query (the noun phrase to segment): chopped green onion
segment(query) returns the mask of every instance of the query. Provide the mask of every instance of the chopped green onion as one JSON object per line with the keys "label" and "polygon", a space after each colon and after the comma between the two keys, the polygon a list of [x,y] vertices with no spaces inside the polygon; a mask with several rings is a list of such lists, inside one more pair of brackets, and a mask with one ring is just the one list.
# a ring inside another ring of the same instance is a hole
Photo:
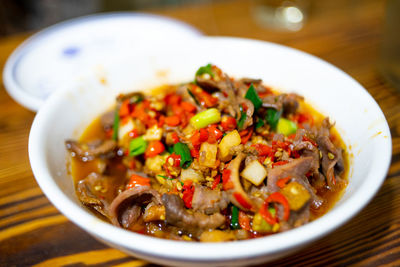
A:
{"label": "chopped green onion", "polygon": [[112,139],[116,141],[118,140],[119,123],[120,123],[119,111],[120,107],[118,105],[115,110],[114,116],[113,131]]}
{"label": "chopped green onion", "polygon": [[236,206],[232,206],[232,210],[231,219],[230,225],[232,229],[239,229],[241,228],[239,222],[238,218],[239,210]]}
{"label": "chopped green onion", "polygon": [[243,107],[241,106],[240,105],[241,115],[241,116],[239,120],[237,121],[237,125],[239,130],[242,129],[244,123],[247,117],[247,114],[243,111]]}
{"label": "chopped green onion", "polygon": [[193,160],[189,149],[187,145],[183,143],[178,142],[173,146],[173,150],[175,154],[180,155],[181,158],[180,163],[180,167],[184,169],[186,169],[189,167]]}
{"label": "chopped green onion", "polygon": [[246,93],[245,98],[249,100],[253,103],[255,110],[258,110],[262,105],[262,101],[258,95],[253,85],[252,83]]}
{"label": "chopped green onion", "polygon": [[200,106],[200,104],[196,97],[194,95],[191,91],[192,90],[188,89],[187,90],[189,94],[193,99],[196,104],[196,105]]}
{"label": "chopped green onion", "polygon": [[157,176],[162,178],[165,179],[170,180],[174,180],[172,178],[162,175],[157,175]]}
{"label": "chopped green onion", "polygon": [[132,139],[129,146],[129,152],[130,156],[136,156],[144,153],[146,150],[148,143],[142,136]]}
{"label": "chopped green onion", "polygon": [[278,111],[274,109],[267,109],[267,111],[266,118],[265,118],[267,123],[271,126],[271,129],[275,130],[277,126],[279,119],[282,113],[282,110]]}
{"label": "chopped green onion", "polygon": [[173,146],[167,146],[167,150],[171,155],[173,152]]}
{"label": "chopped green onion", "polygon": [[194,128],[198,129],[206,127],[211,124],[217,123],[221,121],[221,115],[219,110],[215,108],[211,108],[197,114],[190,119],[190,123]]}
{"label": "chopped green onion", "polygon": [[296,132],[297,131],[297,127],[295,123],[294,122],[284,118],[280,118],[278,122],[277,128],[277,132],[285,135],[286,136],[287,136]]}
{"label": "chopped green onion", "polygon": [[257,120],[255,124],[255,128],[257,129],[265,125],[264,119],[263,121],[261,118],[257,118]]}
{"label": "chopped green onion", "polygon": [[195,75],[196,77],[199,76],[203,75],[204,74],[208,74],[212,77],[214,77],[214,74],[212,70],[212,66],[210,63],[205,66],[200,67],[197,71]]}

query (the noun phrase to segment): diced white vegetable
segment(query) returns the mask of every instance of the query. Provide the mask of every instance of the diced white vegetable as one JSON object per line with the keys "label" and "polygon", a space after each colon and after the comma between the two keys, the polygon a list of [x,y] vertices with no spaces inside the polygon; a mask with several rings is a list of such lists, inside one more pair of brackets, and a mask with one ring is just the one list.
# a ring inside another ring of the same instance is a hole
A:
{"label": "diced white vegetable", "polygon": [[242,176],[243,177],[252,183],[257,186],[261,184],[266,177],[267,176],[267,172],[263,165],[257,160],[254,160],[245,167],[241,174]]}
{"label": "diced white vegetable", "polygon": [[215,142],[215,144],[211,144],[207,142],[203,142],[200,148],[199,155],[199,164],[203,165],[204,166],[212,168],[215,167],[216,163],[217,154],[218,150],[218,146]]}
{"label": "diced white vegetable", "polygon": [[145,167],[150,171],[155,172],[153,173],[158,173],[162,172],[162,165],[165,163],[166,159],[169,155],[169,153],[167,153],[160,155],[155,155],[157,156],[147,158],[145,162]]}
{"label": "diced white vegetable", "polygon": [[161,140],[163,132],[163,129],[158,127],[159,126],[155,125],[154,126],[148,129],[143,137],[145,140],[150,141],[157,141]]}
{"label": "diced white vegetable", "polygon": [[191,180],[198,183],[198,182],[202,182],[204,179],[204,178],[201,172],[199,172],[191,168],[186,168],[188,169],[182,169],[181,172],[180,180],[183,182],[187,180]]}
{"label": "diced white vegetable", "polygon": [[230,149],[235,146],[239,145],[241,142],[241,138],[237,130],[235,130],[228,133],[228,134],[223,137],[219,145],[219,157],[222,161],[226,161],[230,160],[232,156],[230,153]]}
{"label": "diced white vegetable", "polygon": [[128,134],[134,129],[134,124],[133,119],[129,118],[131,119],[124,121],[124,123],[120,122],[120,124],[118,130],[118,141],[119,145],[124,147],[128,144],[130,139]]}

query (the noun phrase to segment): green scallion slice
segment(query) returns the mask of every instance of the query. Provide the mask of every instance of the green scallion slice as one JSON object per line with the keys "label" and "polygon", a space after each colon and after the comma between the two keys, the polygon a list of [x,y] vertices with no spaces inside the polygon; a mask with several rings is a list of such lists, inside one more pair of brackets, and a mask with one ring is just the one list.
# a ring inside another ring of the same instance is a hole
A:
{"label": "green scallion slice", "polygon": [[190,119],[190,123],[194,128],[198,129],[206,127],[211,124],[217,123],[221,121],[221,114],[219,110],[215,108],[211,108],[197,114]]}
{"label": "green scallion slice", "polygon": [[113,131],[112,139],[116,141],[118,140],[119,125],[120,121],[119,112],[120,106],[119,108],[118,104],[115,110],[114,116]]}
{"label": "green scallion slice", "polygon": [[230,225],[232,229],[238,229],[242,228],[240,226],[238,216],[239,218],[239,210],[236,206],[232,206],[232,210],[231,219]]}

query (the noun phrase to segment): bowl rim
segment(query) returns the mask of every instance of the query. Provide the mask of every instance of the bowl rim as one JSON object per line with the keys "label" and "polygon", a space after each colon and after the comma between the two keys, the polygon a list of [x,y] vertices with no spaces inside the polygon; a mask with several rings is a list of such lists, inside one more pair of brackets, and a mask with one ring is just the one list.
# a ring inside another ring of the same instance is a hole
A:
{"label": "bowl rim", "polygon": [[53,94],[37,114],[33,122],[29,138],[29,157],[34,175],[40,187],[52,203],[67,217],[73,222],[92,235],[97,236],[109,243],[120,246],[140,254],[158,258],[178,261],[205,262],[224,262],[270,255],[303,245],[326,235],[342,225],[358,213],[370,202],[381,186],[384,181],[390,165],[392,149],[390,130],[384,115],[377,103],[365,88],[343,71],[319,58],[293,48],[263,41],[242,38],[224,37],[201,37],[196,41],[215,42],[223,41],[228,42],[245,42],[250,44],[263,45],[298,53],[331,68],[335,71],[341,73],[341,77],[351,80],[359,92],[367,96],[369,102],[384,120],[384,122],[379,130],[387,137],[383,142],[379,156],[375,155],[371,170],[368,174],[365,181],[354,194],[346,200],[346,205],[342,205],[340,209],[333,209],[318,219],[298,228],[266,237],[234,242],[213,243],[182,242],[145,236],[118,228],[97,218],[67,197],[54,181],[48,168],[44,149],[46,128],[49,124],[49,117],[52,111],[62,99],[67,90],[59,90]]}
{"label": "bowl rim", "polygon": [[25,40],[16,48],[14,50],[8,58],[3,69],[3,82],[8,93],[16,102],[32,111],[38,111],[40,107],[44,104],[46,98],[42,98],[34,95],[26,91],[24,87],[20,85],[19,80],[16,76],[16,70],[21,61],[25,56],[33,51],[37,45],[40,45],[40,43],[55,32],[70,28],[80,24],[112,19],[117,18],[123,18],[148,19],[168,23],[185,32],[185,36],[190,34],[194,37],[202,36],[202,32],[189,24],[173,18],[155,14],[142,12],[137,12],[122,11],[118,12],[105,12],[87,15],[62,21],[45,28],[32,35]]}

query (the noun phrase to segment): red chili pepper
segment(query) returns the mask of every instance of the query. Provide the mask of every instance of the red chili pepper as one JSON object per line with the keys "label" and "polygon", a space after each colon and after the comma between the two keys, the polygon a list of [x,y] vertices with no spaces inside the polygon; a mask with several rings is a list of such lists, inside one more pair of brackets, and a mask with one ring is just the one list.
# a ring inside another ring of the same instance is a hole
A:
{"label": "red chili pepper", "polygon": [[246,144],[249,140],[251,137],[253,133],[254,128],[253,130],[252,126],[249,130],[249,128],[241,131],[240,130],[239,134],[241,137],[241,144]]}
{"label": "red chili pepper", "polygon": [[249,231],[251,230],[250,223],[250,218],[245,212],[241,211],[239,211],[238,222],[239,220],[239,225],[240,225],[242,229]]}
{"label": "red chili pepper", "polygon": [[194,189],[193,182],[190,180],[186,180],[182,188],[182,195],[183,193],[182,199],[184,203],[187,208],[192,208],[192,201],[194,193],[195,187]]}
{"label": "red chili pepper", "polygon": [[190,137],[191,142],[194,147],[197,147],[202,143],[208,140],[209,136],[209,132],[204,128],[201,129],[196,131],[195,131],[191,138]]}
{"label": "red chili pepper", "polygon": [[195,106],[189,102],[183,102],[182,101],[181,106],[185,111],[192,113],[196,111],[196,106]]}
{"label": "red chili pepper", "polygon": [[150,179],[134,174],[130,177],[130,180],[126,187],[128,189],[130,189],[134,187],[141,186],[150,186]]}
{"label": "red chili pepper", "polygon": [[171,154],[171,155],[167,157],[166,162],[167,163],[172,166],[177,167],[179,167],[180,166],[181,156],[174,153]]}
{"label": "red chili pepper", "polygon": [[182,99],[183,98],[179,95],[172,93],[171,94],[167,94],[164,99],[164,102],[168,105],[172,106],[173,105],[180,104],[180,103]]}
{"label": "red chili pepper", "polygon": [[247,201],[243,196],[243,195],[237,192],[234,192],[233,195],[234,197],[243,208],[248,209],[252,209],[252,205],[248,202]]}
{"label": "red chili pepper", "polygon": [[288,182],[291,178],[292,177],[287,177],[279,179],[276,183],[279,188],[281,188],[285,187]]}
{"label": "red chili pepper", "polygon": [[222,174],[223,189],[226,191],[231,189],[234,188],[233,182],[232,182],[230,178],[231,172],[231,170],[229,169],[225,169]]}
{"label": "red chili pepper", "polygon": [[119,114],[120,117],[124,117],[129,115],[130,113],[130,106],[129,99],[127,99],[123,101],[120,107]]}
{"label": "red chili pepper", "polygon": [[262,216],[267,222],[268,223],[272,225],[278,222],[278,218],[276,213],[274,217],[272,215],[268,210],[269,204],[274,203],[278,203],[282,205],[284,209],[283,221],[287,221],[289,219],[290,211],[289,203],[288,202],[285,196],[279,192],[275,192],[267,197],[260,209],[259,212]]}
{"label": "red chili pepper", "polygon": [[150,116],[148,115],[148,111],[146,111],[146,106],[148,105],[144,102],[146,101],[142,101],[142,102],[136,105],[135,106],[131,114],[132,117],[138,119],[144,123],[148,122],[150,120]]}
{"label": "red chili pepper", "polygon": [[191,91],[195,96],[202,106],[206,107],[207,108],[215,106],[218,102],[218,99],[215,97],[206,92],[198,86],[194,85],[192,85],[192,87]]}
{"label": "red chili pepper", "polygon": [[165,148],[164,144],[160,141],[151,141],[147,147],[145,153],[145,157],[148,158],[153,157],[161,153],[165,150]]}
{"label": "red chili pepper", "polygon": [[169,116],[165,118],[165,123],[170,126],[177,126],[179,125],[181,121],[179,117],[180,116],[174,115],[173,116]]}
{"label": "red chili pepper", "polygon": [[222,131],[221,131],[216,127],[218,126],[214,124],[207,127],[208,135],[208,143],[212,144],[217,142],[223,135]]}
{"label": "red chili pepper", "polygon": [[194,148],[190,150],[191,156],[194,158],[199,158],[199,150]]}
{"label": "red chili pepper", "polygon": [[224,131],[231,131],[237,128],[237,123],[236,119],[230,116],[223,116],[221,120],[221,127],[222,127]]}
{"label": "red chili pepper", "polygon": [[131,130],[128,134],[128,135],[130,138],[134,138],[139,136],[138,131],[135,129]]}
{"label": "red chili pepper", "polygon": [[171,135],[171,138],[174,144],[178,143],[180,140],[178,134],[175,132],[174,131]]}
{"label": "red chili pepper", "polygon": [[165,122],[165,116],[164,115],[160,115],[158,119],[158,123],[157,124],[159,128],[163,127],[163,126]]}
{"label": "red chili pepper", "polygon": [[251,147],[254,147],[258,153],[258,156],[269,156],[272,152],[272,147],[264,144],[256,143],[258,144],[252,144]]}
{"label": "red chili pepper", "polygon": [[213,184],[212,182],[212,187],[210,188],[215,189],[217,187],[221,180],[221,176],[219,173],[214,179]]}

